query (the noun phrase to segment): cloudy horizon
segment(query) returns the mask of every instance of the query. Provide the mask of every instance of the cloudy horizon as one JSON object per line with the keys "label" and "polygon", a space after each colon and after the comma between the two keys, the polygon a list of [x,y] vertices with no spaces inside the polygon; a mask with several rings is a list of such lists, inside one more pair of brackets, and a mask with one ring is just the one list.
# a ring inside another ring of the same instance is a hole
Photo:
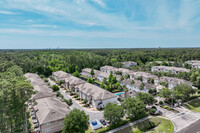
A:
{"label": "cloudy horizon", "polygon": [[55,1],[51,0],[0,0],[0,49],[15,49],[56,48],[58,47],[63,48],[146,48],[167,47],[199,47],[200,41],[200,1],[192,0],[181,0],[173,1],[165,0],[161,1],[157,0],[128,0],[125,2],[121,0],[116,1],[112,0],[59,0]]}

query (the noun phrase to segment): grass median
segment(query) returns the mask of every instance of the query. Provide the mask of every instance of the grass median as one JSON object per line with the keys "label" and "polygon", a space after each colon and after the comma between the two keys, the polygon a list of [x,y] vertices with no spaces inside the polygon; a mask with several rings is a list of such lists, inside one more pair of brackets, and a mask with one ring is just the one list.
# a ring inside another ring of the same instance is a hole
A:
{"label": "grass median", "polygon": [[[123,129],[116,132],[117,133],[141,133],[145,132],[152,133],[173,133],[174,129],[174,127],[171,121],[170,120],[158,117],[153,117],[149,118],[149,119],[134,125]],[[151,128],[150,124],[151,122],[152,126],[156,126],[157,127]],[[158,124],[159,123],[161,124]]]}
{"label": "grass median", "polygon": [[200,99],[197,99],[193,100],[185,104],[185,105],[189,110],[197,112],[200,112]]}

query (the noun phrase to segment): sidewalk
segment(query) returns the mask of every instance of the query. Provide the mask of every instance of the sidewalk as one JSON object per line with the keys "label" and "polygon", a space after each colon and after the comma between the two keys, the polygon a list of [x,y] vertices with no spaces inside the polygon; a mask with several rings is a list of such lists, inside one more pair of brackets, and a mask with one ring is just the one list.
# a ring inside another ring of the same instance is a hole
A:
{"label": "sidewalk", "polygon": [[150,118],[152,116],[148,116],[148,117],[143,118],[135,121],[122,126],[114,129],[107,132],[105,133],[113,133],[123,129],[134,125],[141,122],[146,120]]}

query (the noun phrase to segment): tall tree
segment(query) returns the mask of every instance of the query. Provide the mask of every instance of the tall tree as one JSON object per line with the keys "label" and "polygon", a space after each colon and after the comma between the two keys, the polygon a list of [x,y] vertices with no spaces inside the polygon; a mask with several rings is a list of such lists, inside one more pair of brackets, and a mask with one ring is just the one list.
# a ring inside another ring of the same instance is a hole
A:
{"label": "tall tree", "polygon": [[62,133],[83,133],[88,129],[89,125],[89,116],[84,113],[86,112],[82,111],[81,111],[77,109],[73,109],[68,115],[67,114],[64,120],[64,124],[63,128]]}
{"label": "tall tree", "polygon": [[153,95],[152,95],[148,93],[139,92],[136,94],[136,98],[137,98],[144,102],[144,104],[149,105],[153,105],[156,101]]}
{"label": "tall tree", "polygon": [[105,108],[104,111],[104,118],[109,121],[113,124],[118,124],[124,116],[124,111],[122,107],[123,106],[118,105],[114,103],[108,103]]}
{"label": "tall tree", "polygon": [[145,105],[140,99],[136,98],[134,98],[128,97],[122,104],[123,109],[124,107],[125,113],[129,116],[127,117],[134,118],[139,118],[145,115],[146,115],[145,109]]}
{"label": "tall tree", "polygon": [[95,75],[93,67],[90,72],[90,73],[92,76],[93,77]]}

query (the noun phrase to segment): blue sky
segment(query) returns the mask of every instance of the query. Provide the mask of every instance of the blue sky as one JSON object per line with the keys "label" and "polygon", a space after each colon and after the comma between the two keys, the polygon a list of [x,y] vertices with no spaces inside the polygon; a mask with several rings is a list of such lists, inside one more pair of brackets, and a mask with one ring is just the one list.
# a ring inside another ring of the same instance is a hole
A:
{"label": "blue sky", "polygon": [[151,48],[160,46],[161,47],[200,47],[200,0],[0,0],[0,49],[13,48],[21,49],[22,48],[26,49],[33,48],[58,48],[56,47],[65,48],[142,48],[149,47]]}

